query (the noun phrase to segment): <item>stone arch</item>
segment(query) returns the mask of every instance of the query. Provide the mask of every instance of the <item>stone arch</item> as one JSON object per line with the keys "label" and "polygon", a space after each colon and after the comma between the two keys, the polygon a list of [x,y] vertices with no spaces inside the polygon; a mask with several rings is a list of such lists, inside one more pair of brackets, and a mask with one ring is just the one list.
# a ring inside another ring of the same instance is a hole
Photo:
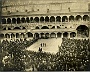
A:
{"label": "stone arch", "polygon": [[5,30],[6,30],[6,26],[5,28],[2,29]]}
{"label": "stone arch", "polygon": [[57,37],[61,37],[62,33],[58,32],[57,35]]}
{"label": "stone arch", "polygon": [[8,30],[11,30],[11,28],[8,28]]}
{"label": "stone arch", "polygon": [[55,29],[55,26],[54,26],[50,29]]}
{"label": "stone arch", "polygon": [[0,34],[0,37],[1,39],[4,38],[4,34]]}
{"label": "stone arch", "polygon": [[11,38],[15,38],[15,34],[12,33],[11,36]]}
{"label": "stone arch", "polygon": [[77,37],[89,37],[89,28],[85,25],[81,25],[76,28],[77,32]]}
{"label": "stone arch", "polygon": [[70,15],[72,16],[69,16],[69,21],[74,21],[74,16]]}
{"label": "stone arch", "polygon": [[45,38],[49,38],[49,33],[46,33],[45,36]]}
{"label": "stone arch", "polygon": [[41,37],[41,38],[45,38],[45,34],[44,33],[40,33]]}
{"label": "stone arch", "polygon": [[22,18],[21,19],[22,24],[23,23],[27,22],[26,21],[24,17]]}
{"label": "stone arch", "polygon": [[60,26],[57,26],[57,29],[60,29]]}
{"label": "stone arch", "polygon": [[52,38],[55,38],[56,36],[56,34],[54,32],[50,34],[51,39]]}
{"label": "stone arch", "polygon": [[22,29],[27,29],[24,27],[22,27]]}
{"label": "stone arch", "polygon": [[28,23],[30,22],[29,17],[26,18],[26,19],[27,24]]}
{"label": "stone arch", "polygon": [[16,18],[12,18],[12,23],[16,24]]}
{"label": "stone arch", "polygon": [[39,33],[35,33],[34,36],[34,38],[39,38]]}
{"label": "stone arch", "polygon": [[34,22],[33,17],[30,17],[30,22],[33,23]]}
{"label": "stone arch", "polygon": [[50,22],[55,22],[55,17],[53,16],[50,17]]}
{"label": "stone arch", "polygon": [[6,24],[6,19],[2,19],[2,24]]}
{"label": "stone arch", "polygon": [[68,22],[68,17],[67,16],[63,16],[62,18],[62,22]]}
{"label": "stone arch", "polygon": [[56,17],[56,22],[61,22],[61,17],[59,16]]}
{"label": "stone arch", "polygon": [[33,34],[30,32],[26,33],[28,34],[28,37],[33,37]]}
{"label": "stone arch", "polygon": [[21,33],[21,38],[25,38],[25,34],[23,33]]}
{"label": "stone arch", "polygon": [[5,34],[5,38],[10,38],[10,35],[9,34]]}
{"label": "stone arch", "polygon": [[68,37],[68,32],[64,32],[63,35],[63,37]]}
{"label": "stone arch", "polygon": [[20,28],[19,27],[15,27],[14,30],[20,30]]}
{"label": "stone arch", "polygon": [[44,26],[40,29],[49,29],[48,26]]}
{"label": "stone arch", "polygon": [[34,20],[34,22],[39,22],[39,17],[35,17]]}
{"label": "stone arch", "polygon": [[40,29],[37,25],[35,28],[36,29]]}
{"label": "stone arch", "polygon": [[44,17],[40,17],[40,22],[44,22]]}
{"label": "stone arch", "polygon": [[77,14],[76,19],[78,21],[82,20],[82,18],[79,14],[78,16]]}
{"label": "stone arch", "polygon": [[73,37],[76,37],[76,33],[75,32],[71,32],[70,35],[71,39]]}
{"label": "stone arch", "polygon": [[18,33],[16,33],[16,38],[19,38],[20,36],[20,34]]}
{"label": "stone arch", "polygon": [[7,24],[11,24],[11,19],[9,17],[7,20]]}
{"label": "stone arch", "polygon": [[47,15],[45,18],[45,22],[49,22],[49,17]]}
{"label": "stone arch", "polygon": [[84,21],[89,21],[89,16],[88,15],[84,15],[83,18]]}
{"label": "stone arch", "polygon": [[20,18],[17,18],[17,23],[18,25],[21,21]]}

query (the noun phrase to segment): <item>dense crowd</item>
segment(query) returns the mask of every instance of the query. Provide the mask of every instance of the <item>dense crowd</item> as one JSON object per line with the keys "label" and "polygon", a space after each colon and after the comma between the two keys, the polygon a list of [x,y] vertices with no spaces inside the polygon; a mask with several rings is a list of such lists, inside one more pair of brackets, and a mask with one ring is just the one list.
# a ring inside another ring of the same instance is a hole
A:
{"label": "dense crowd", "polygon": [[35,39],[27,41],[25,38],[24,42],[22,39],[18,40],[18,39],[14,41],[10,40],[12,41],[4,40],[1,42],[0,43],[0,71],[4,71],[2,70],[7,71],[12,71],[13,70],[18,71],[25,70],[24,58],[25,50],[28,46],[30,46],[38,40],[39,39]]}
{"label": "dense crowd", "polygon": [[7,70],[12,71],[12,70],[17,71],[29,71],[27,70],[36,71],[81,71],[90,70],[89,68],[90,66],[90,43],[89,39],[85,40],[87,39],[73,39],[63,38],[62,41],[62,43],[60,47],[59,48],[59,52],[58,52],[55,54],[53,54],[41,51],[36,52],[32,51],[27,51],[26,48],[31,45],[37,41],[37,39],[29,41],[25,40],[24,41],[20,40],[19,42],[19,40],[13,41],[8,42],[7,40],[0,43],[0,70],[4,70],[3,71]]}

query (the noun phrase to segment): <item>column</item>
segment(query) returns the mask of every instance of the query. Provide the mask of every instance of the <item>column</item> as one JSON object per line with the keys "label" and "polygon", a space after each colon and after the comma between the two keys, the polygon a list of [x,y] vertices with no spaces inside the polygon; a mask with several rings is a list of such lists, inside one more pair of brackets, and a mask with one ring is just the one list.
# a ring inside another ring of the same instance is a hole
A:
{"label": "column", "polygon": [[35,34],[35,33],[31,33],[33,34],[33,39]]}
{"label": "column", "polygon": [[62,22],[62,17],[64,16],[60,16],[61,18],[61,24]]}
{"label": "column", "polygon": [[11,40],[11,33],[9,33],[10,37]]}
{"label": "column", "polygon": [[49,23],[50,21],[50,16],[48,16],[49,18]]}
{"label": "column", "polygon": [[56,39],[57,37],[57,33],[55,33],[56,35]]}
{"label": "column", "polygon": [[39,19],[39,24],[40,22],[40,17],[38,17]]}
{"label": "column", "polygon": [[75,38],[79,37],[77,35],[77,30],[74,32],[76,33],[76,37]]}
{"label": "column", "polygon": [[5,18],[6,20],[6,25],[7,23],[7,18]]}
{"label": "column", "polygon": [[49,34],[49,39],[50,37],[50,32]]}
{"label": "column", "polygon": [[16,33],[14,34],[15,36],[15,41],[16,39]]}
{"label": "column", "polygon": [[61,38],[63,38],[63,32],[61,35]]}
{"label": "column", "polygon": [[67,22],[69,22],[69,16],[67,16],[68,20]]}
{"label": "column", "polygon": [[68,38],[70,38],[70,32],[68,32]]}
{"label": "column", "polygon": [[28,38],[28,35],[25,33],[24,32],[25,37],[23,37],[23,39],[26,38]]}
{"label": "column", "polygon": [[56,22],[56,16],[54,16],[55,18],[55,24]]}

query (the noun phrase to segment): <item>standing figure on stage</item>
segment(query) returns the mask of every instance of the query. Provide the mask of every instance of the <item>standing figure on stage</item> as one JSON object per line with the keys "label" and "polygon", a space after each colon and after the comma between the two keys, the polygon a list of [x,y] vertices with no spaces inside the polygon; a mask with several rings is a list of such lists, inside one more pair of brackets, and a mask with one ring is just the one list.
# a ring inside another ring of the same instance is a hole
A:
{"label": "standing figure on stage", "polygon": [[41,42],[41,48],[43,46]]}
{"label": "standing figure on stage", "polygon": [[40,51],[40,46],[39,49],[38,51]]}
{"label": "standing figure on stage", "polygon": [[45,46],[46,48],[46,44],[45,42]]}
{"label": "standing figure on stage", "polygon": [[43,42],[43,46],[44,48],[44,44]]}

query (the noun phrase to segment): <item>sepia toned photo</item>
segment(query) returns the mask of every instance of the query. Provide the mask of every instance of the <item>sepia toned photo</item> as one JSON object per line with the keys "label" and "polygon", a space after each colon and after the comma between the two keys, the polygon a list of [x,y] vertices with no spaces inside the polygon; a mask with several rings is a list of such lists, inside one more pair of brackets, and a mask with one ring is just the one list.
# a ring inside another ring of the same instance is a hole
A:
{"label": "sepia toned photo", "polygon": [[90,0],[0,0],[0,71],[26,71],[30,72],[31,71],[90,71]]}

